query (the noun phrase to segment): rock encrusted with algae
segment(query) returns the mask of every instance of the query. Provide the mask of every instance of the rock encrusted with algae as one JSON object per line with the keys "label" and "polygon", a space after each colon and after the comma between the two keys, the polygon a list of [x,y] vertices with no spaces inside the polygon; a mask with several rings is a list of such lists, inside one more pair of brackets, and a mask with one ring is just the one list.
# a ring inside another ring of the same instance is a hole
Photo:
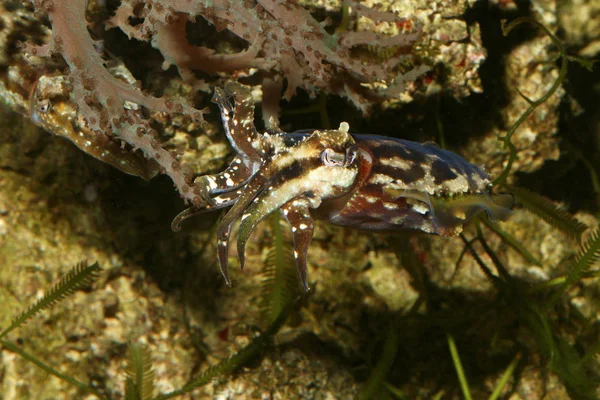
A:
{"label": "rock encrusted with algae", "polygon": [[[106,270],[90,292],[80,292],[35,318],[7,339],[20,341],[25,349],[63,372],[96,386],[112,398],[123,397],[127,342],[145,342],[152,354],[157,391],[164,392],[181,387],[194,374],[218,362],[248,344],[256,331],[251,326],[264,324],[259,307],[263,256],[272,236],[267,226],[259,228],[248,248],[248,265],[231,290],[224,287],[217,270],[211,227],[217,216],[210,216],[176,236],[169,229],[170,220],[182,207],[167,180],[144,183],[115,171],[3,109],[0,133],[0,300],[15,313],[30,304],[81,259],[96,260]],[[461,396],[448,355],[444,334],[471,313],[477,312],[457,338],[461,353],[483,376],[477,397],[487,397],[516,348],[536,349],[521,327],[510,325],[511,339],[499,338],[491,329],[513,321],[495,310],[494,292],[483,273],[467,253],[456,272],[455,266],[463,246],[460,239],[422,237],[396,238],[317,225],[309,263],[314,292],[277,337],[278,347],[236,375],[224,376],[193,393],[197,397],[234,398],[355,398],[381,356],[381,347],[391,319],[399,319],[400,344],[392,382],[417,397],[434,398],[440,385],[445,394]],[[426,54],[449,70],[447,89],[459,98],[482,89],[476,71],[485,58],[477,26],[468,26],[458,18],[474,2],[426,2],[363,2],[410,15],[423,24],[425,48],[440,51]],[[574,249],[560,234],[523,210],[517,210],[512,220],[503,226],[544,262],[542,267],[529,264],[492,234],[488,240],[512,274],[528,283],[543,282],[562,272],[552,268],[573,255]],[[512,88],[516,87],[534,99],[556,77],[556,67],[542,64],[550,55],[547,39],[537,37],[512,49],[507,64],[511,101],[500,111],[508,127],[527,105]],[[182,120],[171,120],[154,116],[167,146],[181,151],[183,162],[198,173],[223,168],[228,149],[219,138],[220,125],[214,123],[204,132]],[[47,375],[7,350],[0,350],[0,390],[4,399],[37,398],[81,398],[84,394]],[[541,108],[513,139],[524,150],[514,170],[531,171],[558,155],[554,133],[560,94]],[[540,374],[544,360],[531,357],[511,395],[516,399],[540,398],[544,392],[565,396],[565,388],[554,374]],[[467,144],[469,160],[477,160],[496,175],[505,154],[495,137],[506,129],[496,127]],[[597,292],[585,283],[574,289],[573,305],[592,321],[597,322],[600,314],[592,298]],[[552,2],[534,2],[535,8],[544,7],[542,22],[554,26]],[[2,96],[9,107],[20,112],[28,106],[23,97]],[[340,1],[315,1],[313,7],[335,13],[342,6]],[[174,82],[162,85],[174,95],[190,89]],[[14,315],[4,312],[0,324],[5,327]],[[419,305],[419,294],[425,287],[429,298]],[[422,94],[434,93],[441,88],[435,83]],[[421,265],[427,276],[416,274],[413,265]],[[41,28],[39,38],[49,33]],[[582,214],[590,223],[596,219]]]}

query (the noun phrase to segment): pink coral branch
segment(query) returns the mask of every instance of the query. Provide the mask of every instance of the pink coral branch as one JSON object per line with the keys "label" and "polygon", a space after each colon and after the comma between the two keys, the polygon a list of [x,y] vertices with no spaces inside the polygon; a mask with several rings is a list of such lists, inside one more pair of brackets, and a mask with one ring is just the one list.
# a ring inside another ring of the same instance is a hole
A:
{"label": "pink coral branch", "polygon": [[[241,72],[245,75],[259,71],[264,83],[266,117],[276,120],[278,95],[286,83],[284,96],[290,99],[299,87],[314,96],[316,89],[345,95],[364,113],[377,100],[399,94],[407,82],[423,74],[427,67],[418,67],[402,75],[396,67],[409,56],[406,51],[419,37],[419,29],[409,21],[394,14],[363,6],[356,1],[346,1],[357,13],[372,19],[374,23],[395,24],[399,34],[384,35],[370,32],[346,32],[339,35],[331,34],[298,1],[264,0],[122,0],[114,16],[104,23],[106,28],[119,27],[129,38],[149,42],[162,53],[164,69],[174,64],[184,80],[197,89],[208,90],[208,84],[196,80],[192,71],[201,70],[212,74]],[[52,29],[52,39],[46,45],[25,47],[31,53],[44,57],[60,52],[69,67],[68,78],[70,99],[91,130],[121,139],[157,162],[172,179],[183,198],[192,203],[199,201],[191,182],[192,177],[184,172],[175,156],[161,147],[138,107],[171,115],[179,112],[198,122],[203,122],[203,111],[182,102],[145,94],[135,80],[125,81],[108,71],[95,42],[90,35],[86,18],[87,0],[30,0],[38,12],[48,14]],[[248,49],[232,54],[219,54],[213,49],[194,45],[187,39],[186,24],[201,16],[219,31],[227,30],[248,43]],[[398,51],[385,61],[354,57],[353,47],[373,44],[385,47],[397,47]]]}
{"label": "pink coral branch", "polygon": [[79,114],[83,117],[88,127],[97,132],[118,137],[136,149],[141,149],[147,157],[154,160],[162,167],[162,171],[170,176],[182,197],[189,202],[199,202],[199,197],[193,193],[191,185],[191,176],[184,173],[178,160],[170,153],[162,148],[158,140],[151,136],[152,131],[147,121],[143,120],[140,112],[134,111],[140,105],[152,110],[169,114],[182,113],[199,122],[203,122],[203,116],[208,110],[199,110],[183,103],[155,97],[144,93],[134,85],[115,77],[105,68],[104,61],[97,51],[87,29],[86,14],[87,0],[52,1],[44,0],[32,0],[37,10],[47,12],[52,26],[52,37],[51,42],[39,48],[30,47],[29,50],[37,55],[61,54],[69,66],[69,83],[72,87],[70,94],[71,101],[77,105]]}
{"label": "pink coral branch", "polygon": [[[329,34],[320,23],[313,18],[310,13],[295,1],[267,0],[243,1],[221,0],[172,0],[164,5],[160,2],[143,2],[139,0],[123,0],[115,16],[110,22],[112,26],[118,26],[131,37],[149,40],[163,55],[166,65],[176,65],[182,77],[190,81],[191,71],[195,69],[211,73],[242,70],[255,66],[265,72],[283,75],[288,81],[284,96],[289,99],[295,94],[297,88],[302,88],[312,94],[316,88],[348,95],[341,87],[357,87],[357,85],[335,82],[344,79],[351,79],[359,83],[385,82],[395,85],[404,78],[395,69],[407,56],[400,53],[384,62],[368,62],[354,58],[350,52],[353,47],[366,44],[387,47],[410,47],[420,36],[419,29],[408,20],[394,14],[365,7],[355,1],[349,2],[353,9],[377,22],[391,23],[403,28],[411,27],[414,32],[404,32],[389,36],[366,32],[347,32],[339,37]],[[190,45],[185,35],[185,23],[201,16],[220,30],[226,29],[251,44],[247,50],[234,55],[218,55],[210,49]],[[365,110],[366,99],[358,93],[348,96],[360,109]],[[144,20],[133,27],[128,22],[127,15],[137,7],[138,11],[136,17]],[[386,91],[374,91],[373,96],[386,97]]]}
{"label": "pink coral branch", "polygon": [[153,37],[152,46],[160,50],[165,59],[163,66],[164,70],[170,65],[176,65],[183,77],[183,71],[194,69],[204,71],[208,73],[229,72],[250,68],[259,62],[257,56],[262,47],[262,40],[257,39],[247,50],[234,54],[216,54],[215,50],[206,47],[190,45],[186,37],[186,28],[187,20],[183,13],[177,13],[170,23],[166,24],[158,21],[155,25],[156,33]]}
{"label": "pink coral branch", "polygon": [[[73,87],[72,100],[80,106],[80,111],[90,127],[95,130],[106,130],[109,125],[114,129],[118,128],[127,101],[135,103],[153,110],[160,111],[171,114],[175,112],[184,113],[198,121],[202,121],[205,110],[197,110],[190,106],[145,94],[140,90],[129,84],[116,78],[108,72],[104,66],[104,61],[95,49],[94,43],[89,34],[85,17],[87,0],[76,0],[64,1],[55,0],[49,5],[47,1],[43,4],[51,21],[53,37],[52,42],[45,46],[43,51],[61,53],[70,68],[70,76]],[[41,1],[37,0],[33,3],[41,7]]]}

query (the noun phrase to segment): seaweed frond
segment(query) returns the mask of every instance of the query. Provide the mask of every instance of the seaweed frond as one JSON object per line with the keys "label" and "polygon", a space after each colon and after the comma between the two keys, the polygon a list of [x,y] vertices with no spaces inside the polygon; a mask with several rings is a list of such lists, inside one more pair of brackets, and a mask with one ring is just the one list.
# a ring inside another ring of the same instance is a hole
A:
{"label": "seaweed frond", "polygon": [[19,355],[22,358],[34,364],[46,372],[69,384],[95,396],[98,398],[105,398],[102,394],[92,387],[68,375],[62,373],[53,367],[43,362],[33,355],[27,352],[13,342],[3,339],[8,333],[22,325],[31,318],[43,310],[52,306],[63,300],[76,291],[88,287],[97,278],[98,273],[101,269],[97,262],[91,265],[87,265],[87,261],[82,261],[74,266],[57,284],[40,299],[14,319],[12,323],[0,333],[0,345],[4,348]]}
{"label": "seaweed frond", "polygon": [[581,248],[575,260],[565,283],[568,285],[575,283],[587,275],[590,269],[600,258],[600,228],[595,230]]}
{"label": "seaweed frond", "polygon": [[17,328],[23,324],[28,320],[43,310],[53,306],[71,295],[78,290],[89,287],[97,277],[98,273],[101,269],[97,262],[91,265],[87,265],[87,261],[82,261],[73,267],[53,288],[34,304],[15,318],[11,324],[0,333],[0,338],[4,337],[11,331]]}
{"label": "seaweed frond", "polygon": [[556,205],[546,198],[528,190],[520,187],[511,186],[507,188],[509,192],[515,196],[516,200],[530,211],[535,214],[546,222],[558,229],[568,237],[573,239],[579,243],[583,232],[587,229],[587,226],[576,219],[565,209]]}
{"label": "seaweed frond", "polygon": [[137,343],[133,343],[129,345],[129,353],[128,362],[126,370],[126,400],[151,400],[153,395],[155,373],[152,367],[151,354],[147,346]]}
{"label": "seaweed frond", "polygon": [[68,375],[59,372],[58,370],[43,362],[33,355],[27,352],[14,343],[0,338],[0,344],[6,349],[18,355],[22,358],[34,364],[47,373],[69,384],[95,396],[100,399],[104,399],[107,398],[94,388]]}
{"label": "seaweed frond", "polygon": [[523,243],[509,233],[500,228],[499,224],[492,221],[487,218],[480,218],[480,221],[487,227],[502,239],[502,241],[512,248],[526,260],[530,263],[538,266],[542,266],[542,264],[523,244]]}
{"label": "seaweed frond", "polygon": [[591,234],[586,243],[582,245],[575,259],[571,264],[568,275],[554,280],[552,284],[559,285],[559,290],[554,293],[547,303],[547,307],[551,307],[558,299],[569,287],[583,278],[589,276],[589,270],[600,258],[600,227]]}
{"label": "seaweed frond", "polygon": [[264,266],[264,277],[262,286],[261,307],[264,316],[267,323],[272,323],[287,305],[291,303],[298,295],[298,274],[294,265],[295,263],[293,254],[289,246],[285,245],[282,231],[280,213],[276,212],[271,215],[270,221],[272,236],[272,243],[267,255]]}
{"label": "seaweed frond", "polygon": [[517,129],[529,116],[539,106],[548,100],[557,90],[566,79],[569,62],[576,62],[591,71],[593,67],[594,61],[588,60],[567,54],[566,48],[558,38],[547,28],[544,25],[533,19],[528,17],[521,17],[513,20],[508,24],[506,20],[502,21],[502,32],[505,37],[517,26],[521,24],[526,23],[533,25],[542,30],[546,36],[550,38],[558,50],[558,54],[555,60],[560,59],[560,66],[559,75],[546,93],[536,100],[531,100],[518,89],[517,90],[518,94],[530,105],[527,109],[515,122],[509,129],[506,135],[498,138],[509,151],[509,156],[504,169],[500,176],[492,183],[497,186],[504,186],[509,175],[513,164],[517,158],[517,149],[511,141],[513,135]]}

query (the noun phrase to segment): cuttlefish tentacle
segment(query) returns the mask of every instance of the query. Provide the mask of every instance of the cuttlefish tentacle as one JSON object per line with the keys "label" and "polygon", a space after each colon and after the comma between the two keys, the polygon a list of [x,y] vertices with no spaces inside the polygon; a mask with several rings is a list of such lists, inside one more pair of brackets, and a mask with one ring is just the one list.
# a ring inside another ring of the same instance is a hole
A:
{"label": "cuttlefish tentacle", "polygon": [[232,225],[238,218],[248,207],[264,188],[265,178],[261,175],[255,175],[247,184],[243,193],[238,196],[236,202],[222,220],[217,228],[217,249],[221,272],[225,279],[228,286],[231,286],[231,281],[228,272],[228,242]]}
{"label": "cuttlefish tentacle", "polygon": [[309,210],[310,202],[307,198],[301,198],[290,201],[281,207],[284,216],[292,228],[294,251],[296,265],[301,281],[303,287],[305,291],[310,291],[307,275],[307,255],[309,246],[313,236],[314,228],[314,224]]}
{"label": "cuttlefish tentacle", "polygon": [[261,141],[259,133],[254,126],[254,107],[250,90],[246,87],[234,82],[230,82],[222,89],[217,87],[211,101],[219,106],[223,123],[227,137],[229,141],[238,153],[255,162],[260,162],[264,156],[260,146]]}

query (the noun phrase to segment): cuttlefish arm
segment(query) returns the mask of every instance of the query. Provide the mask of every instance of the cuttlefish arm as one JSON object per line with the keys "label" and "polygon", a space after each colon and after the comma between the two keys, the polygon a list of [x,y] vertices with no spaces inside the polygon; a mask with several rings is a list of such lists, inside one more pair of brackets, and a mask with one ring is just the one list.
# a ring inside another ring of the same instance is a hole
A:
{"label": "cuttlefish arm", "polygon": [[252,102],[252,94],[248,88],[235,82],[228,82],[224,88],[216,87],[211,101],[219,106],[224,127],[227,138],[238,154],[246,158],[255,162],[262,162],[263,156],[260,134],[256,129],[254,123],[254,106]]}
{"label": "cuttlefish arm", "polygon": [[236,191],[246,184],[252,175],[252,171],[245,163],[242,156],[236,156],[225,170],[217,174],[209,175],[204,175],[196,179],[195,185],[200,192],[200,195],[206,203],[215,205],[215,195],[227,192]]}
{"label": "cuttlefish arm", "polygon": [[[293,240],[294,246],[294,255],[298,272],[301,279],[302,285],[305,291],[309,290],[307,274],[307,254],[309,245],[312,239],[314,228],[314,224],[309,210],[312,203],[307,197],[301,197],[286,201],[270,202],[266,199],[271,196],[269,192],[263,192],[249,208],[245,212],[242,216],[242,221],[239,229],[237,243],[238,255],[241,267],[243,268],[245,260],[245,246],[251,234],[261,221],[278,209],[281,209],[283,214],[292,227]],[[282,206],[280,202],[285,202]]]}
{"label": "cuttlefish arm", "polygon": [[309,210],[310,206],[310,201],[305,198],[300,198],[286,203],[281,209],[284,216],[292,228],[295,261],[302,285],[306,292],[310,289],[308,284],[307,261],[308,249],[312,239],[314,230],[314,223]]}
{"label": "cuttlefish arm", "polygon": [[239,197],[239,193],[237,192],[225,193],[211,198],[211,203],[206,203],[202,206],[198,207],[196,206],[190,207],[179,213],[173,220],[171,224],[171,229],[175,232],[181,231],[181,223],[189,218],[209,212],[228,207],[235,203]]}
{"label": "cuttlefish arm", "polygon": [[262,175],[257,174],[249,181],[235,203],[222,220],[217,228],[217,250],[220,267],[221,272],[228,286],[231,286],[231,281],[228,272],[228,243],[231,231],[231,226],[245,211],[253,202],[259,193],[264,189],[265,179]]}

